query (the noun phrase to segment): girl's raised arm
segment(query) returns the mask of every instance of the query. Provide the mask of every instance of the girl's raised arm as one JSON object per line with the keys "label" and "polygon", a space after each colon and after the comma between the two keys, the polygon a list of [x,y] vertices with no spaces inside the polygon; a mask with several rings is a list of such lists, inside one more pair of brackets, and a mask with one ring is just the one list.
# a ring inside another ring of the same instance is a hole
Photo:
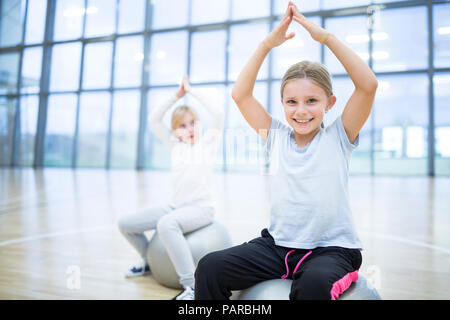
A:
{"label": "girl's raised arm", "polygon": [[178,100],[177,95],[173,94],[162,104],[155,107],[149,115],[147,119],[154,133],[159,139],[162,142],[167,146],[170,147],[174,144],[174,141],[171,133],[171,129],[166,126],[163,122],[163,118],[165,114]]}
{"label": "girl's raised arm", "polygon": [[187,91],[184,87],[184,79],[177,91],[168,98],[164,103],[160,105],[155,107],[149,115],[147,119],[154,133],[166,146],[171,147],[174,145],[177,140],[173,135],[171,129],[164,124],[163,119],[165,114],[175,103],[187,93]]}
{"label": "girl's raised arm", "polygon": [[188,92],[200,102],[209,112],[213,119],[212,123],[211,128],[222,132],[224,128],[225,113],[222,106],[218,104],[215,100],[211,101],[211,98],[204,95],[200,90],[194,89],[190,86],[188,78],[184,77],[183,81],[184,89]]}
{"label": "girl's raised arm", "polygon": [[271,124],[272,118],[260,103],[253,97],[253,91],[258,72],[266,56],[271,49],[284,43],[285,41],[294,37],[294,32],[286,36],[286,32],[292,20],[293,14],[292,9],[288,8],[285,17],[263,41],[259,45],[256,50],[239,75],[232,90],[232,98],[236,103],[242,114],[251,127],[266,141]]}
{"label": "girl's raised arm", "polygon": [[370,114],[375,96],[376,91],[378,84],[375,75],[372,71],[362,59],[342,42],[332,34],[312,22],[302,15],[291,1],[289,4],[293,9],[294,15],[293,19],[302,25],[310,34],[313,39],[326,45],[334,54],[344,67],[353,82],[355,89],[348,101],[342,115],[342,121],[348,137],[351,143],[353,143]]}

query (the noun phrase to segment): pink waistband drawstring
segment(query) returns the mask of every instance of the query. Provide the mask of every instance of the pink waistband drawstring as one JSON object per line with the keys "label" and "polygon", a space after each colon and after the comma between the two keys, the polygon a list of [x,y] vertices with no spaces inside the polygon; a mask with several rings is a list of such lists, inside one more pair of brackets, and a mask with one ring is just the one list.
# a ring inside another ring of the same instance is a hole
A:
{"label": "pink waistband drawstring", "polygon": [[311,250],[303,256],[301,260],[300,258],[300,260],[296,266],[293,272],[294,275],[295,273],[301,264],[312,252],[312,250]]}
{"label": "pink waistband drawstring", "polygon": [[292,250],[291,250],[286,254],[285,259],[285,265],[287,272],[286,270],[286,274],[282,275],[281,278],[282,279],[286,279],[288,277],[289,273],[289,269],[287,261],[288,257],[291,253],[295,251],[294,249]]}
{"label": "pink waistband drawstring", "polygon": [[[286,274],[282,275],[281,278],[281,279],[285,279],[288,277],[289,273],[289,269],[287,261],[288,257],[291,253],[295,251],[295,249],[292,249],[294,250],[290,250],[286,255],[285,258]],[[296,266],[293,272],[294,275],[295,273],[300,266],[303,261],[312,253],[312,250],[311,250],[305,254],[299,261]]]}

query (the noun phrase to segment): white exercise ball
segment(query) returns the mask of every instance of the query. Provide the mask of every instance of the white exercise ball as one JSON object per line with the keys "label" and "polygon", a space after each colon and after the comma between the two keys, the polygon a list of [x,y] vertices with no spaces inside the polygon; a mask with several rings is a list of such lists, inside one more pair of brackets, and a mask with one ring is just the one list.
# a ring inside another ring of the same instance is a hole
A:
{"label": "white exercise ball", "polygon": [[[211,252],[225,249],[232,246],[231,238],[227,230],[223,225],[216,221],[206,226],[189,233],[184,234],[187,241],[196,266],[202,257]],[[150,266],[152,274],[155,280],[162,285],[172,288],[181,289],[182,287],[179,282],[179,278],[171,261],[158,235],[156,230],[148,246],[147,253],[147,260]]]}
{"label": "white exercise ball", "polygon": [[[263,281],[251,287],[244,290],[236,291],[232,292],[231,300],[289,300],[289,296],[292,284],[292,280],[288,279],[273,279],[271,280]],[[352,283],[348,289],[337,299],[339,300],[381,300],[381,298],[376,290],[365,277],[359,274],[357,281]]]}

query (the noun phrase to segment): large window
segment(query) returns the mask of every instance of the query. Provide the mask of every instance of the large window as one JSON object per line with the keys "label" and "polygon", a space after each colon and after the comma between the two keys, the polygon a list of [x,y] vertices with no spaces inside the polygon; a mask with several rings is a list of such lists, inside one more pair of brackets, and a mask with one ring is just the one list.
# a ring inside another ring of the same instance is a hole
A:
{"label": "large window", "polygon": [[0,94],[12,94],[17,92],[18,75],[19,61],[19,53],[4,53],[0,55]]}
{"label": "large window", "polygon": [[25,9],[24,1],[20,0],[2,0],[0,3],[0,12],[1,16],[0,23],[0,47],[11,47],[19,44],[22,42],[23,24],[24,19]]}
{"label": "large window", "polygon": [[21,80],[21,93],[35,93],[39,92],[40,86],[41,73],[42,61],[42,47],[31,47],[24,50],[23,55],[22,65]]}
{"label": "large window", "polygon": [[226,42],[226,33],[223,29],[218,31],[197,32],[192,34],[191,64],[190,80],[193,82],[221,81],[225,81],[225,64]]}
{"label": "large window", "polygon": [[152,38],[150,57],[150,84],[158,85],[167,84],[173,84],[178,82],[183,75],[187,73],[187,60],[188,34],[184,31],[176,31],[178,32],[157,33]]}
{"label": "large window", "polygon": [[39,101],[39,97],[36,95],[25,95],[20,100],[20,138],[18,151],[19,153],[18,164],[22,166],[31,166],[33,163],[35,147],[35,139],[37,127],[37,122]]}
{"label": "large window", "polygon": [[44,36],[47,4],[47,0],[34,0],[28,2],[27,16],[26,29],[24,42],[27,44],[39,43],[43,42]]}
{"label": "large window", "polygon": [[[372,118],[374,113],[373,111],[365,123],[359,134],[359,144],[353,153],[352,156],[350,168],[350,174],[369,174],[371,170],[371,163],[372,141],[371,137],[372,129]],[[324,121],[324,125],[326,126],[330,124],[334,121],[341,115],[347,102],[354,90],[354,85],[349,77],[340,77],[333,80],[333,92],[337,99],[337,100],[334,106],[326,115]]]}
{"label": "large window", "polygon": [[[367,63],[369,59],[368,46],[369,40],[368,31],[366,27],[367,21],[367,16],[353,16],[347,17],[331,18],[326,20],[326,29],[333,30],[334,34],[350,48],[355,52]],[[330,50],[326,50],[325,57],[325,63],[330,72],[334,74],[339,73],[346,73],[342,65]]]}
{"label": "large window", "polygon": [[130,37],[122,37],[117,40],[116,45],[115,67],[114,74],[114,87],[136,87],[140,85],[142,76],[143,46],[143,40],[141,36],[134,36]]}
{"label": "large window", "polygon": [[[183,76],[188,75],[193,86],[205,93],[210,101],[224,108],[226,121],[222,144],[217,155],[216,168],[231,171],[259,171],[263,162],[257,134],[248,125],[231,97],[232,87],[242,69],[260,43],[283,17],[289,0],[1,0],[0,9],[0,166],[33,166],[169,169],[171,152],[158,140],[147,122],[148,114],[173,95]],[[360,132],[359,147],[353,152],[350,174],[405,175],[450,175],[450,116],[449,111],[450,91],[450,4],[445,1],[369,0],[349,1],[312,0],[295,2],[308,19],[330,31],[359,55],[376,73],[379,85],[372,112]],[[328,125],[341,115],[354,89],[354,85],[341,64],[327,47],[313,40],[305,29],[294,21],[287,32],[295,31],[295,37],[270,52],[261,66],[253,94],[272,116],[286,122],[280,98],[280,80],[291,65],[302,60],[319,61],[330,70],[337,103],[325,116],[323,124]],[[163,120],[169,128],[171,113],[176,106],[186,104],[196,109],[206,128],[210,125],[210,115],[196,100],[188,95],[167,112]]]}
{"label": "large window", "polygon": [[122,91],[122,90],[114,93],[113,98],[113,105],[111,129],[112,133],[111,138],[111,161],[110,166],[114,168],[134,168],[136,164],[137,142],[137,138],[139,118],[140,95],[138,90],[130,90]]}
{"label": "large window", "polygon": [[17,100],[4,97],[0,97],[0,166],[7,166],[11,165],[12,157],[13,142],[14,122],[15,117],[17,109]]}
{"label": "large window", "polygon": [[112,51],[112,42],[100,42],[86,45],[84,54],[83,77],[83,81],[82,85],[83,89],[109,88],[111,81],[111,73]]}
{"label": "large window", "polygon": [[262,17],[270,15],[270,0],[248,0],[244,1],[240,0],[231,0],[232,12],[232,19],[235,20]]}
{"label": "large window", "polygon": [[450,73],[440,73],[435,75],[433,80],[435,89],[434,92],[436,109],[435,107],[435,151],[436,152],[435,163],[436,173],[439,175],[450,175]]}
{"label": "large window", "polygon": [[73,91],[79,89],[80,62],[81,60],[81,43],[68,43],[66,44],[60,44],[53,46],[52,55],[52,59],[50,77],[50,91]]}
{"label": "large window", "polygon": [[342,0],[338,1],[330,0],[322,0],[324,10],[325,9],[332,9],[348,7],[352,7],[366,5],[370,4],[372,2],[369,0]]}
{"label": "large window", "polygon": [[[243,171],[256,171],[260,170],[263,163],[263,155],[259,138],[257,134],[249,125],[245,120],[239,110],[236,104],[231,99],[229,107],[228,120],[226,124],[227,129],[225,133],[225,139],[226,165],[230,170]],[[267,111],[268,104],[267,93],[269,89],[266,82],[256,82],[253,94],[256,98]],[[232,84],[228,88],[228,94],[231,94]]]}
{"label": "large window", "polygon": [[[229,15],[230,0],[213,0],[215,1],[207,0],[192,0],[192,7],[191,24],[204,24],[222,22],[228,19]],[[208,14],[205,14],[205,10],[206,6],[208,9]]]}
{"label": "large window", "polygon": [[75,94],[53,94],[49,96],[48,105],[47,120],[45,144],[45,157],[44,164],[47,166],[68,167],[72,166],[75,128],[76,123],[77,97]]}
{"label": "large window", "polygon": [[115,1],[107,0],[87,0],[88,6],[86,9],[87,15],[86,14],[85,31],[85,37],[95,37],[107,35],[114,33],[115,29],[115,14],[116,10]]}
{"label": "large window", "polygon": [[[320,4],[321,0],[310,0],[308,1],[300,1],[302,2],[297,1],[296,4],[299,9],[301,12],[318,11],[320,8]],[[289,0],[274,0],[275,6],[275,13],[279,15],[281,15],[285,13]]]}
{"label": "large window", "polygon": [[56,0],[56,10],[55,15],[54,34],[53,39],[57,41],[64,40],[76,39],[82,37],[83,27],[83,23],[85,15],[90,15],[93,13],[91,11],[85,10],[85,5],[84,7],[85,0]]}
{"label": "large window", "polygon": [[170,28],[188,25],[189,0],[157,0],[151,2],[152,4],[153,12],[152,27],[156,29]]}
{"label": "large window", "polygon": [[106,164],[107,140],[110,112],[110,94],[106,92],[98,92],[94,93],[83,93],[80,98],[79,123],[79,127],[77,151],[77,166],[82,167],[104,167]]}
{"label": "large window", "polygon": [[450,67],[450,4],[446,4],[444,5],[437,5],[433,7],[433,15],[434,27],[433,34],[435,55],[434,56],[434,67]]}
{"label": "large window", "polygon": [[376,17],[374,25],[374,32],[372,37],[374,46],[372,57],[374,61],[374,71],[403,71],[413,69],[422,69],[427,67],[429,53],[427,45],[428,34],[427,27],[427,14],[425,5],[420,7],[383,10]]}
{"label": "large window", "polygon": [[374,107],[375,129],[375,172],[383,174],[425,175],[427,168],[427,152],[428,120],[429,116],[428,109],[428,77],[424,74],[411,75],[379,76],[379,88]]}
{"label": "large window", "polygon": [[[228,48],[229,58],[229,65],[228,76],[230,80],[236,80],[241,70],[253,53],[258,44],[265,38],[269,31],[269,25],[266,23],[254,23],[250,24],[240,24],[232,26],[230,32],[230,43]],[[263,63],[258,74],[258,79],[266,79],[268,75],[268,58]],[[245,38],[245,41],[241,40]]]}
{"label": "large window", "polygon": [[119,12],[118,33],[125,33],[142,31],[144,29],[145,17],[145,0],[134,0],[132,6],[129,5],[129,2],[125,1],[119,1]]}

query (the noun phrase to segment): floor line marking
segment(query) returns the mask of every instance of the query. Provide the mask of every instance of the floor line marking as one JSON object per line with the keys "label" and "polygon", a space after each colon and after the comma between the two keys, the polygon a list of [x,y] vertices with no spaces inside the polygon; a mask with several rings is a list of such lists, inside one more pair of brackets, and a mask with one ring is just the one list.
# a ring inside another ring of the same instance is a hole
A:
{"label": "floor line marking", "polygon": [[43,239],[56,237],[76,234],[81,233],[85,233],[102,230],[112,229],[116,226],[110,225],[106,226],[102,226],[89,228],[77,229],[67,230],[63,231],[37,235],[33,236],[23,237],[15,239],[8,240],[0,242],[0,246],[4,246],[32,241]]}
{"label": "floor line marking", "polygon": [[450,249],[444,247],[433,245],[420,241],[408,239],[404,237],[390,235],[373,232],[367,231],[369,232],[361,232],[361,233],[381,239],[394,241],[419,247],[427,248],[435,250],[446,254],[450,254]]}
{"label": "floor line marking", "polygon": [[[101,226],[89,228],[67,230],[63,231],[44,234],[34,236],[24,237],[4,241],[0,242],[0,246],[4,246],[8,245],[21,243],[43,239],[56,237],[69,235],[81,233],[85,233],[102,230],[112,229],[116,227],[115,225],[108,225],[106,226]],[[414,246],[432,249],[450,255],[450,249],[439,246],[428,244],[427,243],[415,240],[412,240],[402,237],[378,233],[376,232],[364,231],[366,232],[360,232],[363,234],[386,240],[390,240]]]}

